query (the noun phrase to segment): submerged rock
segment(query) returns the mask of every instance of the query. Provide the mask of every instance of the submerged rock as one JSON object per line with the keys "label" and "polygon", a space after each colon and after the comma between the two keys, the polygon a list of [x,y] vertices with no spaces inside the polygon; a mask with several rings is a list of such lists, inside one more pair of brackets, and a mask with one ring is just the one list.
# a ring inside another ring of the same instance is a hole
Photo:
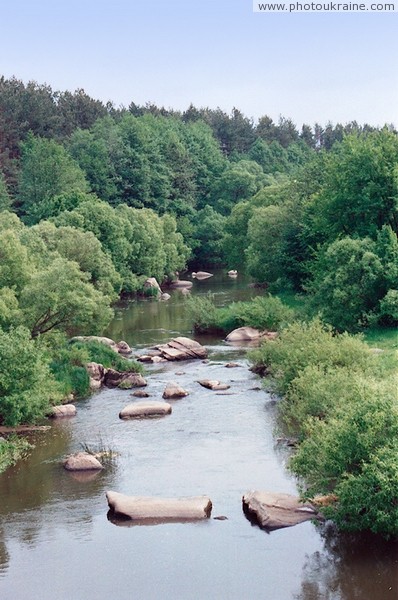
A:
{"label": "submerged rock", "polygon": [[195,278],[199,280],[204,280],[209,278],[213,276],[214,275],[208,272],[200,271],[198,272],[192,272],[192,278]]}
{"label": "submerged rock", "polygon": [[239,367],[241,366],[237,363],[234,362],[230,362],[224,365],[226,366],[224,367],[229,368],[234,368]]}
{"label": "submerged rock", "polygon": [[163,398],[166,399],[171,399],[182,398],[188,395],[188,392],[182,388],[182,387],[175,383],[168,383],[163,393]]}
{"label": "submerged rock", "polygon": [[192,281],[184,280],[176,280],[171,283],[169,287],[172,289],[178,289],[183,288],[188,289],[192,287],[193,285]]}
{"label": "submerged rock", "polygon": [[248,516],[255,519],[260,526],[266,529],[272,530],[292,526],[306,521],[315,519],[319,520],[322,519],[317,510],[312,504],[301,502],[299,498],[290,494],[269,492],[251,491],[243,496],[243,507]]}
{"label": "submerged rock", "polygon": [[160,417],[171,413],[172,409],[171,405],[165,402],[149,401],[142,401],[129,404],[122,409],[119,414],[119,419],[149,418],[147,417]]}
{"label": "submerged rock", "polygon": [[109,507],[116,515],[134,520],[157,519],[161,520],[163,519],[167,520],[171,519],[178,520],[197,520],[209,518],[211,514],[212,507],[212,503],[209,497],[205,496],[178,498],[164,498],[133,496],[129,496],[112,491],[108,491],[106,495]]}
{"label": "submerged rock", "polygon": [[50,413],[50,417],[54,418],[71,417],[76,415],[77,411],[75,406],[71,404],[63,404],[65,405],[60,405],[52,407],[52,412]]}
{"label": "submerged rock", "polygon": [[79,452],[70,456],[64,461],[63,465],[66,470],[71,471],[86,471],[99,470],[103,469],[103,466],[96,457],[89,453],[85,452]]}
{"label": "submerged rock", "polygon": [[135,397],[143,398],[147,398],[150,397],[150,394],[147,392],[143,390],[135,390],[131,395]]}

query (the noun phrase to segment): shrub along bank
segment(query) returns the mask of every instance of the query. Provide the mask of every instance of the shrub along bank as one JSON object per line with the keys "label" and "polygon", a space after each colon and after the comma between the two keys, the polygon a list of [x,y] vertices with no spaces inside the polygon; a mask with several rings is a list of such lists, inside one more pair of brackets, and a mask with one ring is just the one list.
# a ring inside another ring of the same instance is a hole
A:
{"label": "shrub along bank", "polygon": [[398,407],[396,366],[387,370],[377,354],[373,353],[360,337],[337,333],[317,320],[307,323],[294,323],[283,329],[275,341],[265,340],[260,348],[252,352],[251,358],[257,368],[267,369],[276,390],[284,396],[280,405],[282,419],[289,433],[298,437],[298,447],[290,462],[290,470],[301,479],[302,495],[308,499],[318,494],[331,495],[337,499],[323,510],[325,515],[335,521],[341,529],[350,531],[367,530],[389,536],[398,535]]}

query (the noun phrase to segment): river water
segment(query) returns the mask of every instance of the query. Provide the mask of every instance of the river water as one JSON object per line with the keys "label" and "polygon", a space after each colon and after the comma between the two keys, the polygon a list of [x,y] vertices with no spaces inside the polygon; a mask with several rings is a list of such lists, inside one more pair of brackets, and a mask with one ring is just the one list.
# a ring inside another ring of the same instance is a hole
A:
{"label": "river water", "polygon": [[[336,534],[331,524],[320,528],[310,522],[268,533],[251,524],[242,513],[241,497],[247,490],[256,489],[296,493],[296,484],[286,471],[287,451],[275,441],[276,401],[260,388],[260,380],[249,371],[244,348],[229,347],[219,339],[199,338],[209,349],[209,363],[195,361],[154,366],[147,369],[148,391],[153,399],[159,399],[167,382],[175,380],[191,393],[185,398],[174,402],[172,415],[159,420],[119,421],[118,412],[131,400],[130,391],[104,390],[79,403],[77,417],[52,423],[50,432],[35,435],[36,448],[30,457],[0,476],[0,600],[100,600],[112,597],[119,600],[384,600],[397,600],[397,544],[371,536]],[[213,502],[212,516],[227,516],[227,520],[135,526],[119,525],[108,520],[105,493],[108,489],[131,495],[174,496],[209,495]],[[138,350],[180,334],[191,335],[182,293],[174,291],[169,302],[146,301],[132,302],[119,309],[107,333],[116,340],[123,339]],[[59,464],[66,455],[82,449],[82,443],[94,448],[107,447],[119,453],[102,473],[88,478],[66,472]],[[218,305],[255,295],[242,277],[232,280],[220,273],[210,280],[194,282],[193,295],[213,291]],[[205,390],[196,382],[200,378],[218,379],[231,385],[228,396]],[[225,363],[232,360],[240,366],[226,370]]]}

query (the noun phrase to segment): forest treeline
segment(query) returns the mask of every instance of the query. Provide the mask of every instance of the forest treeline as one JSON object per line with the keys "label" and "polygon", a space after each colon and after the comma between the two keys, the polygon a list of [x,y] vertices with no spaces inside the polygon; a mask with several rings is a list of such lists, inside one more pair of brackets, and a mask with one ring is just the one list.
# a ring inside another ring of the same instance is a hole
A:
{"label": "forest treeline", "polygon": [[[0,209],[11,211],[20,218],[18,240],[29,255],[33,241],[27,242],[34,235],[64,260],[74,261],[97,293],[115,294],[137,291],[147,275],[164,280],[187,265],[222,265],[243,268],[258,281],[268,284],[271,290],[287,288],[306,293],[315,312],[338,329],[355,330],[373,323],[394,324],[398,321],[398,137],[392,125],[380,129],[358,123],[297,126],[284,116],[276,123],[266,114],[255,123],[235,108],[230,115],[219,109],[189,107],[184,113],[152,105],[119,107],[90,98],[83,90],[56,92],[50,86],[0,78]],[[97,267],[85,265],[70,247],[83,247],[77,239],[95,245]],[[1,287],[15,288],[8,281],[1,281]],[[64,238],[63,244],[54,241],[58,234]],[[75,243],[65,238],[75,235]]]}
{"label": "forest treeline", "polygon": [[[53,357],[62,346],[57,335],[102,332],[112,317],[112,305],[122,293],[138,292],[149,275],[165,281],[189,265],[223,265],[248,271],[257,280],[274,289],[288,288],[308,295],[310,309],[338,329],[355,330],[376,322],[393,325],[398,322],[398,255],[397,230],[398,138],[392,126],[379,129],[364,124],[302,126],[299,130],[291,120],[281,117],[277,123],[265,115],[255,123],[235,108],[230,115],[219,109],[189,107],[184,113],[148,105],[116,108],[89,97],[84,91],[56,92],[49,86],[2,77],[0,81],[0,343],[4,359],[11,346],[17,351],[31,341],[30,359],[46,365],[63,390],[74,389],[71,372]],[[3,421],[5,400],[13,383],[5,375],[0,381]],[[24,412],[8,417],[11,423],[28,417]],[[18,390],[32,398],[36,392],[31,382],[28,390]],[[45,370],[42,380],[48,389],[51,379]],[[46,399],[58,396],[53,387]]]}

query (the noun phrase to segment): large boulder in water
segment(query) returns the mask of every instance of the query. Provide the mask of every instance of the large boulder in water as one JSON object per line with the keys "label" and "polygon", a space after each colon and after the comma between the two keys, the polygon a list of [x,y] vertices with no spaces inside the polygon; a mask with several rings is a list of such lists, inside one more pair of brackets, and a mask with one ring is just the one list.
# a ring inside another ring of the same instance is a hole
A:
{"label": "large boulder in water", "polygon": [[133,372],[120,372],[113,369],[108,369],[105,376],[104,382],[106,386],[113,387],[121,387],[124,389],[130,389],[134,387],[143,387],[147,385],[147,382],[141,374]]}
{"label": "large boulder in water", "polygon": [[241,327],[232,331],[226,338],[226,341],[230,342],[247,341],[259,340],[262,336],[262,332],[259,330],[252,327],[246,327]]}
{"label": "large boulder in water", "polygon": [[172,409],[171,405],[165,402],[153,401],[137,401],[126,406],[119,412],[119,419],[151,418],[149,417],[161,417],[171,413]]}
{"label": "large boulder in water", "polygon": [[76,407],[72,404],[65,404],[63,405],[53,406],[51,412],[49,416],[53,418],[57,418],[70,417],[75,416],[77,412]]}
{"label": "large boulder in water", "polygon": [[164,498],[133,496],[129,496],[112,491],[108,491],[106,495],[109,507],[115,515],[122,517],[140,521],[145,519],[168,520],[197,520],[209,518],[211,513],[212,503],[209,497],[203,496],[180,498]]}
{"label": "large boulder in water", "polygon": [[279,493],[255,491],[247,492],[243,497],[243,507],[246,514],[263,528],[271,530],[292,526],[310,520],[322,518],[317,510],[311,503],[302,503],[298,497],[284,493]]}
{"label": "large boulder in water", "polygon": [[189,393],[176,383],[173,382],[168,384],[167,385],[163,393],[163,398],[167,400],[168,399],[175,399],[182,398],[188,395],[188,394]]}
{"label": "large boulder in water", "polygon": [[64,462],[64,468],[69,471],[88,471],[99,470],[103,469],[103,466],[95,456],[89,453],[85,452],[79,452],[68,457]]}

